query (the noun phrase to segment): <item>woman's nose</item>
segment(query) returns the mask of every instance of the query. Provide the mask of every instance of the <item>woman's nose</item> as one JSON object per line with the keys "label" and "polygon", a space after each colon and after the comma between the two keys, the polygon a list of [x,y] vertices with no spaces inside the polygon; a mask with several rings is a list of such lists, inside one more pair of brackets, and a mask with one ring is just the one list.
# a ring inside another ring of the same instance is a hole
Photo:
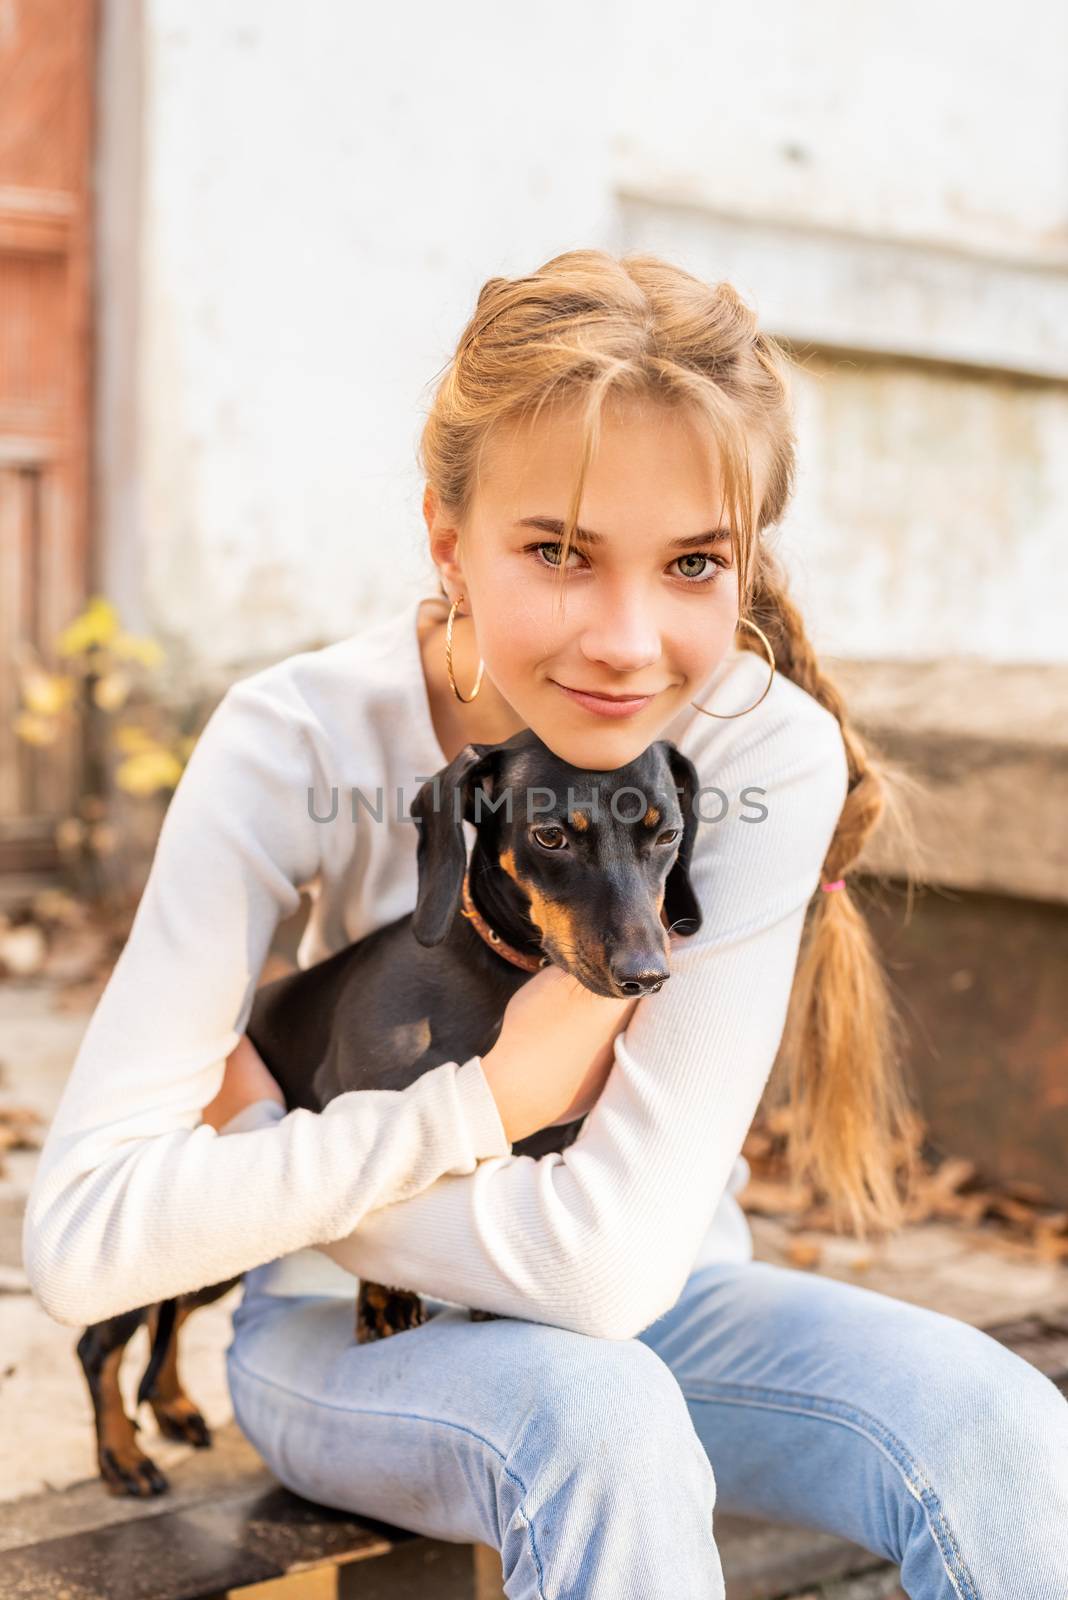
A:
{"label": "woman's nose", "polygon": [[617,590],[615,597],[601,599],[595,615],[589,618],[582,634],[581,647],[588,660],[601,663],[619,673],[633,673],[658,660],[661,654],[660,632],[653,608],[645,598],[620,596]]}

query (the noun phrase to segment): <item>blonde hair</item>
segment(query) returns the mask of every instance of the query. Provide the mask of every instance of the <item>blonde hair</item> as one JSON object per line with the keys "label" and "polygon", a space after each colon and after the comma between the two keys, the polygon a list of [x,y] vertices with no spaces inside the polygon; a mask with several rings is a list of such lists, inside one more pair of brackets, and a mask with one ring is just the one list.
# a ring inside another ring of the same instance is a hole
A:
{"label": "blonde hair", "polygon": [[[573,540],[588,466],[598,444],[605,405],[614,396],[654,399],[688,409],[709,431],[717,446],[738,574],[740,607],[768,636],[780,671],[833,713],[840,724],[848,763],[848,793],[820,874],[828,882],[847,875],[884,813],[893,780],[906,791],[911,780],[868,746],[850,723],[841,694],[817,661],[778,559],[761,533],[781,520],[793,491],[795,454],[786,351],[757,327],[757,318],[728,281],[710,285],[654,254],[613,255],[592,248],[559,254],[528,276],[487,280],[438,386],[420,439],[419,464],[449,515],[461,526],[474,498],[482,454],[496,429],[536,417],[544,405],[577,404],[583,450],[557,562],[563,572]],[[835,892],[816,891],[807,915],[783,1037],[767,1094],[789,1102],[787,1158],[794,1183],[810,1182],[826,1195],[835,1227],[847,1216],[858,1236],[897,1229],[905,1216],[897,1169],[903,1164],[906,1194],[915,1171],[916,1120],[903,1074],[900,1033],[872,934],[848,887]],[[766,491],[754,516],[749,436],[765,449]],[[740,628],[736,642],[743,648],[762,648],[752,629]],[[906,833],[903,812],[893,818]]]}

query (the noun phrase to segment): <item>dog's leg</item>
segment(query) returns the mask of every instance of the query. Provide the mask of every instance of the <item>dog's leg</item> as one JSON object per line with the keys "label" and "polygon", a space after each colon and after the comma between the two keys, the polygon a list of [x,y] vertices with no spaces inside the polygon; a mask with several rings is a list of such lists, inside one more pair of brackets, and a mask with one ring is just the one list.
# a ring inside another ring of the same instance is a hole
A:
{"label": "dog's leg", "polygon": [[88,1327],[77,1342],[77,1353],[83,1367],[93,1406],[99,1471],[110,1494],[143,1497],[161,1494],[168,1489],[167,1479],[137,1444],[134,1436],[138,1425],[126,1415],[119,1383],[119,1372],[126,1345],[146,1317],[148,1308],[141,1308]]}
{"label": "dog's leg", "polygon": [[[241,1280],[237,1277],[176,1297],[173,1325],[154,1375],[147,1369],[138,1394],[139,1403],[142,1399],[152,1407],[161,1435],[202,1448],[210,1447],[212,1441],[208,1425],[196,1406],[183,1391],[178,1372],[178,1333],[185,1320],[199,1307],[218,1300]],[[148,1308],[150,1344],[155,1345],[160,1308],[158,1304]]]}
{"label": "dog's leg", "polygon": [[414,1293],[361,1280],[356,1306],[355,1335],[357,1343],[366,1343],[420,1326],[427,1320],[424,1306],[420,1296]]}

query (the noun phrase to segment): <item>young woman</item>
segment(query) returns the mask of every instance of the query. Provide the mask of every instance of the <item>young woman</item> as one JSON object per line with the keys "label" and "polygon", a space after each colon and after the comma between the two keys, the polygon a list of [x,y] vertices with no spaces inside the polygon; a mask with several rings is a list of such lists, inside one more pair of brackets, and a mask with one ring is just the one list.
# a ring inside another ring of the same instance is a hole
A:
{"label": "young woman", "polygon": [[[227,1367],[237,1422],[282,1481],[306,1496],[430,1534],[498,1547],[509,1597],[612,1600],[723,1596],[713,1507],[828,1529],[900,1564],[906,1593],[928,1600],[1062,1600],[1068,1592],[1068,1407],[1049,1380],[973,1326],[865,1289],[755,1261],[736,1194],[748,1175],[739,1150],[781,1046],[794,1104],[794,1160],[861,1229],[892,1229],[901,1217],[894,1158],[907,1109],[879,967],[846,878],[883,808],[881,776],[814,655],[769,540],[788,503],[795,462],[784,357],[728,283],[709,286],[659,258],[574,250],[523,278],[489,280],[435,396],[421,441],[429,547],[442,587],[331,647],[299,654],[232,685],[209,721],[174,795],[131,934],[87,1032],[46,1143],[26,1216],[25,1253],[34,1293],[56,1319],[77,1325],[245,1271]],[[552,966],[534,975],[510,1003],[499,1040],[484,1056],[440,1065],[404,1092],[347,1092],[317,1115],[285,1105],[243,1030],[275,923],[314,893],[298,961],[305,967],[415,907],[417,870],[409,805],[419,785],[470,742],[497,742],[525,726],[575,766],[612,771],[663,737],[691,756],[705,787],[691,877],[705,916],[699,935],[673,939],[671,980],[639,1003],[593,996]],[[353,1343],[354,1274],[423,1292],[434,1315],[422,1326],[365,1346]],[[523,1135],[587,1112],[575,1144],[538,1161],[510,1154]],[[382,794],[381,821],[348,801]],[[472,1304],[501,1320],[470,1322]]]}

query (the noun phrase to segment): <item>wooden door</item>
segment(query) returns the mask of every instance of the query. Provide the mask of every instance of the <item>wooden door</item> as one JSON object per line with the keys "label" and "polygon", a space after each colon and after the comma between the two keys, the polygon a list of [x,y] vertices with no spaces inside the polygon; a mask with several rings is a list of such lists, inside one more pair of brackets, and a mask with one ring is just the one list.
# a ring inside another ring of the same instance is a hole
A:
{"label": "wooden door", "polygon": [[82,608],[89,584],[91,323],[90,316],[92,96],[96,22],[94,0],[0,0],[0,873],[41,871],[55,863],[54,822],[73,809],[79,773],[75,749],[37,749],[16,738],[12,724],[19,703],[13,658],[21,642],[31,642],[50,666],[56,633]]}

